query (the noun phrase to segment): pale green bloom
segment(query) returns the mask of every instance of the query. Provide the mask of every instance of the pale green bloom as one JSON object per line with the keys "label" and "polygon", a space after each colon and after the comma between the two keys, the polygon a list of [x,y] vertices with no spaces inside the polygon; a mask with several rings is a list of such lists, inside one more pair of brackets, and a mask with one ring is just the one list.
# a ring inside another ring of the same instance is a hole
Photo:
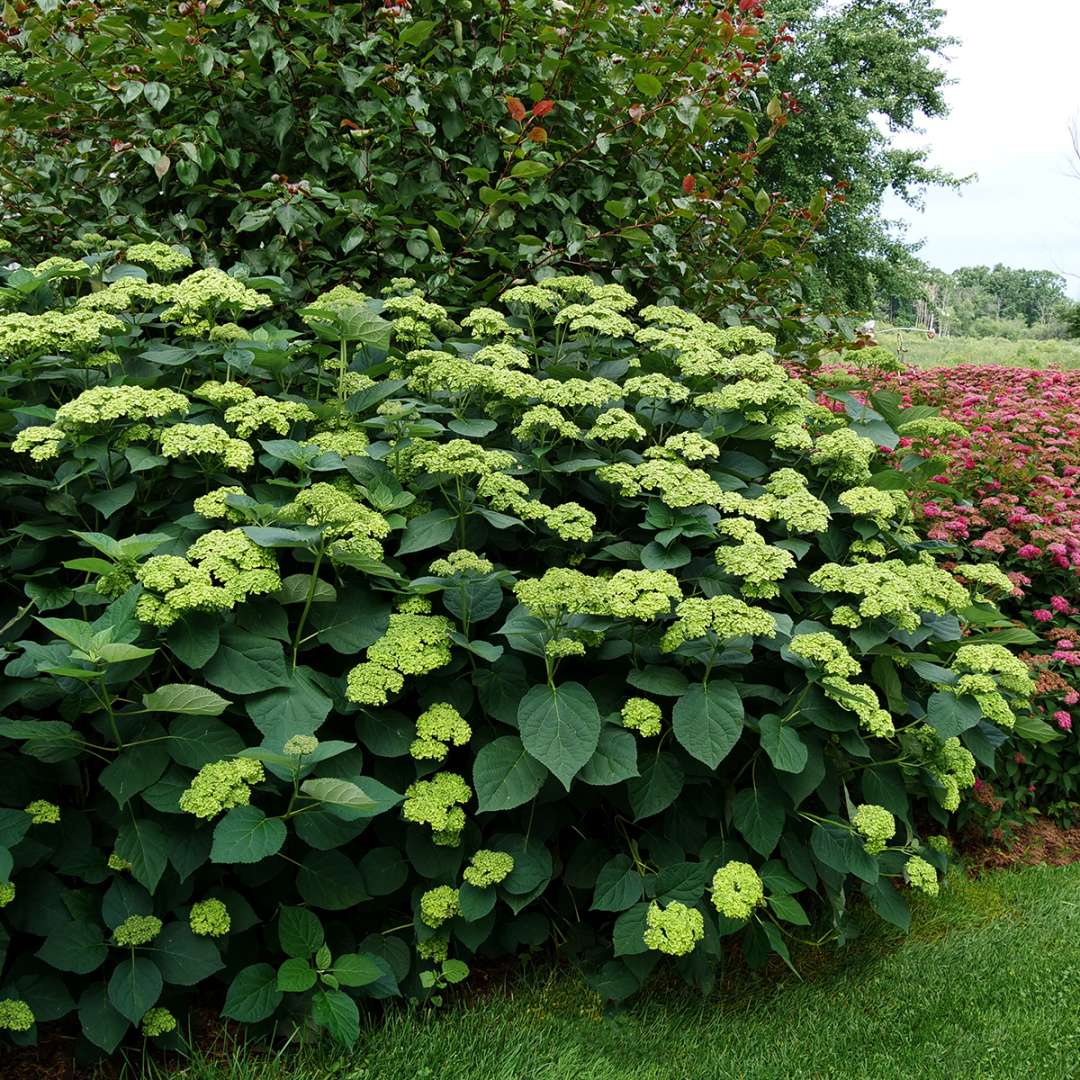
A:
{"label": "pale green bloom", "polygon": [[895,734],[895,728],[891,715],[881,707],[880,702],[874,689],[864,684],[851,682],[848,678],[837,676],[827,676],[821,680],[820,685],[827,696],[848,711],[855,713],[863,727],[871,734],[878,737],[887,738]]}
{"label": "pale green bloom", "polygon": [[346,695],[350,700],[365,704],[386,704],[386,691],[396,692],[402,688],[404,675],[424,675],[446,665],[451,660],[450,639],[451,624],[445,617],[400,612],[390,615],[387,633],[367,650],[367,662],[358,665],[349,672]]}
{"label": "pale green bloom", "polygon": [[64,430],[52,425],[39,425],[26,428],[16,434],[11,447],[14,452],[28,454],[32,460],[39,462],[53,459],[59,456],[61,447],[65,437]]}
{"label": "pale green bloom", "polygon": [[952,844],[948,836],[939,834],[926,837],[925,842],[930,849],[938,853],[947,854],[952,851]]}
{"label": "pale green bloom", "polygon": [[236,382],[223,382],[215,380],[209,380],[203,382],[192,392],[194,396],[218,407],[229,407],[256,398],[256,393],[252,388]]}
{"label": "pale green bloom", "polygon": [[23,312],[14,312],[0,316],[0,358],[11,360],[36,357],[45,354],[80,354],[89,352],[99,347],[102,335],[114,335],[124,332],[124,324],[110,313],[77,307],[69,312],[49,311],[34,315]]}
{"label": "pale green bloom", "polygon": [[587,438],[602,442],[637,441],[646,437],[646,429],[626,410],[619,408],[613,408],[599,414],[587,434]]}
{"label": "pale green bloom", "polygon": [[837,500],[855,516],[869,517],[881,528],[886,527],[890,519],[903,515],[909,508],[909,499],[905,492],[886,491],[867,486],[859,486],[842,491]]}
{"label": "pale green bloom", "polygon": [[544,524],[563,540],[586,543],[592,539],[596,516],[575,502],[567,502],[547,511],[544,518]]}
{"label": "pale green bloom", "polygon": [[752,915],[756,907],[764,904],[764,885],[756,870],[749,864],[738,861],[730,861],[715,872],[712,883],[712,896],[713,904],[720,913],[730,918],[745,921]]}
{"label": "pale green bloom", "polygon": [[776,622],[772,615],[763,609],[751,606],[735,597],[722,595],[710,598],[693,597],[683,601],[676,608],[676,620],[668,629],[661,640],[660,647],[663,652],[672,652],[684,643],[714,634],[721,643],[744,636],[757,637],[773,637],[776,632]]}
{"label": "pale green bloom", "polygon": [[819,666],[829,675],[843,677],[861,674],[861,664],[853,658],[849,650],[837,637],[827,632],[795,634],[787,646],[790,652]]}
{"label": "pale green bloom", "polygon": [[188,253],[159,241],[146,242],[127,246],[124,257],[127,262],[139,265],[146,265],[165,273],[174,273],[187,269],[193,265],[192,259]]}
{"label": "pale green bloom", "polygon": [[913,856],[907,862],[904,869],[905,876],[912,887],[931,896],[936,896],[939,892],[939,883],[936,870],[930,863],[918,856]]}
{"label": "pale green bloom", "polygon": [[81,432],[112,424],[119,420],[139,421],[159,419],[172,414],[186,415],[190,407],[188,400],[184,395],[169,389],[149,390],[134,385],[114,387],[97,386],[84,391],[58,409],[55,416],[54,425],[68,432]]}
{"label": "pale green bloom", "polygon": [[664,909],[654,900],[648,908],[643,940],[649,949],[675,956],[684,956],[694,951],[698,942],[704,939],[704,920],[701,912],[678,901],[672,901]]}
{"label": "pale green bloom", "polygon": [[244,440],[232,437],[222,428],[213,424],[180,423],[164,429],[161,435],[161,453],[168,458],[200,457],[217,459],[218,463],[228,468],[245,471],[254,465],[254,453],[250,445]]}
{"label": "pale green bloom", "polygon": [[264,768],[258,760],[247,758],[233,758],[210,763],[202,767],[179,798],[179,809],[202,819],[210,819],[225,810],[250,804],[251,786],[265,779]]}
{"label": "pale green bloom", "polygon": [[431,827],[435,842],[455,846],[458,842],[466,819],[461,807],[472,798],[473,791],[459,774],[440,771],[427,780],[418,780],[407,788],[402,813],[405,820],[417,824],[425,824]]}
{"label": "pale green bloom", "polygon": [[873,440],[857,434],[849,428],[843,428],[816,437],[810,460],[820,467],[827,476],[838,481],[859,483],[870,478],[869,464],[878,450]]}
{"label": "pale green bloom", "polygon": [[638,731],[640,735],[647,737],[658,735],[661,729],[662,712],[660,706],[651,700],[639,697],[634,697],[627,700],[620,711],[624,727]]}
{"label": "pale green bloom", "polygon": [[284,743],[283,752],[291,756],[302,757],[312,755],[318,747],[319,741],[314,735],[298,734],[292,736]]}
{"label": "pale green bloom", "polygon": [[234,426],[239,437],[246,438],[257,432],[268,430],[282,436],[287,435],[294,424],[315,419],[315,414],[304,403],[280,400],[267,396],[257,396],[228,407],[223,415],[226,421]]}
{"label": "pale green bloom", "polygon": [[867,840],[863,847],[867,853],[873,855],[884,851],[888,843],[895,835],[896,825],[894,816],[885,808],[874,804],[862,804],[856,808],[851,820],[857,831]]}
{"label": "pale green bloom", "polygon": [[720,452],[719,447],[696,432],[691,431],[679,433],[666,439],[661,446],[650,447],[646,452],[645,457],[670,458],[679,458],[688,463],[699,462],[718,457]]}
{"label": "pale green bloom", "polygon": [[35,1024],[35,1017],[30,1007],[24,1001],[7,998],[0,1000],[0,1030],[8,1030],[18,1032],[28,1031]]}
{"label": "pale green bloom", "polygon": [[577,425],[565,418],[560,411],[548,405],[539,405],[528,409],[512,432],[515,438],[523,442],[531,440],[537,433],[552,433],[562,437],[579,438],[582,434]]}
{"label": "pale green bloom", "polygon": [[31,823],[35,825],[59,823],[61,815],[59,806],[45,800],[34,800],[25,807],[25,811],[31,818]]}
{"label": "pale green bloom", "polygon": [[168,1009],[161,1007],[150,1008],[143,1017],[140,1025],[142,1033],[148,1037],[157,1037],[174,1031],[177,1027],[177,1022],[175,1017]]}
{"label": "pale green bloom", "polygon": [[552,659],[558,660],[574,656],[585,656],[586,647],[583,641],[568,637],[559,637],[546,641],[545,646],[545,655]]}
{"label": "pale green bloom", "polygon": [[435,576],[450,577],[458,574],[475,573],[480,575],[491,573],[494,568],[493,564],[485,557],[465,549],[460,549],[432,562],[429,567],[429,573]]}
{"label": "pale green bloom", "polygon": [[967,582],[983,588],[979,592],[984,590],[991,595],[1003,596],[1010,596],[1015,592],[1016,587],[1007,574],[997,566],[991,563],[983,564],[959,564],[953,567],[953,572],[961,576]]}
{"label": "pale green bloom", "polygon": [[11,903],[14,899],[16,894],[16,888],[14,884],[10,882],[0,882],[0,909]]}
{"label": "pale green bloom", "polygon": [[485,888],[502,881],[514,870],[514,860],[512,856],[503,852],[484,849],[478,851],[471,857],[470,862],[463,872],[464,880],[475,887]]}
{"label": "pale green bloom", "polygon": [[453,706],[443,701],[433,705],[419,716],[416,723],[416,738],[410,748],[410,754],[418,760],[431,759],[439,761],[444,760],[448,754],[448,746],[464,746],[471,737],[472,731],[470,726]]}
{"label": "pale green bloom", "polygon": [[459,891],[446,884],[427,891],[420,897],[420,909],[421,919],[428,927],[437,928],[460,913]]}
{"label": "pale green bloom", "polygon": [[488,307],[481,307],[475,309],[468,315],[461,320],[461,326],[470,331],[473,339],[481,339],[487,337],[509,336],[517,333],[502,314]]}
{"label": "pale green bloom", "polygon": [[219,937],[228,934],[231,928],[231,919],[226,906],[220,899],[212,898],[192,904],[189,914],[189,925],[192,932],[198,936]]}
{"label": "pale green bloom", "polygon": [[306,437],[305,444],[313,444],[325,453],[336,453],[343,459],[349,456],[363,456],[370,442],[363,430],[344,428],[316,432]]}
{"label": "pale green bloom", "polygon": [[156,938],[162,929],[162,920],[154,915],[130,915],[113,930],[113,940],[117,945],[127,947],[135,947],[148,944]]}
{"label": "pale green bloom", "polygon": [[969,434],[966,428],[954,421],[939,416],[912,420],[901,424],[897,429],[899,434],[914,439],[937,439],[944,440],[954,437],[963,437]]}
{"label": "pale green bloom", "polygon": [[171,287],[170,292],[171,305],[162,315],[163,321],[173,321],[189,327],[201,327],[211,315],[226,312],[232,315],[251,314],[272,307],[272,299],[246,286],[240,281],[216,267],[195,272]]}
{"label": "pale green bloom", "polygon": [[416,946],[417,955],[422,959],[440,963],[447,959],[449,951],[449,939],[445,936],[435,935],[425,940],[417,941]]}
{"label": "pale green bloom", "polygon": [[108,869],[118,872],[126,872],[132,870],[133,866],[132,862],[121,857],[116,852],[112,852],[108,857],[107,862]]}

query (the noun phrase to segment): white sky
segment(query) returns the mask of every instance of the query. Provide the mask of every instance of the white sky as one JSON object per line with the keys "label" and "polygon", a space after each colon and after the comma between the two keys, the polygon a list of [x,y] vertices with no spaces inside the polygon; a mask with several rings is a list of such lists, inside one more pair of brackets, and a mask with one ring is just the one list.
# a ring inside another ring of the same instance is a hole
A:
{"label": "white sky", "polygon": [[898,144],[932,147],[932,161],[961,176],[976,172],[979,177],[957,194],[936,189],[927,195],[925,212],[913,211],[893,197],[886,202],[885,216],[910,222],[908,237],[927,241],[919,256],[942,269],[999,262],[1016,267],[1053,270],[1068,275],[1070,293],[1080,298],[1080,180],[1068,175],[1073,163],[1068,125],[1080,112],[1080,0],[1042,0],[1037,4],[1017,4],[1015,0],[938,0],[948,13],[944,29],[962,43],[949,51],[948,73],[956,82],[946,90],[952,113],[947,118],[926,121],[924,135],[897,137]]}

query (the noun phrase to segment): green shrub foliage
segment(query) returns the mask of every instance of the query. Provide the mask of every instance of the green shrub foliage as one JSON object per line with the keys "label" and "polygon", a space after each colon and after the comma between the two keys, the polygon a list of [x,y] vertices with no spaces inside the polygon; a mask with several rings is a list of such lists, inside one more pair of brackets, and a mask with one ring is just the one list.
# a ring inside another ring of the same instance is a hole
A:
{"label": "green shrub foliage", "polygon": [[645,298],[667,295],[736,319],[751,317],[794,342],[807,342],[822,330],[801,300],[800,273],[813,258],[811,238],[833,200],[814,185],[803,209],[758,180],[758,165],[788,120],[793,102],[769,89],[768,71],[790,40],[770,29],[759,9],[730,0],[655,9],[630,0],[568,4],[537,0],[414,0],[408,4],[219,0],[176,7],[137,0],[39,0],[12,17],[0,40],[0,56],[14,71],[0,101],[0,198],[5,230],[24,259],[91,226],[113,237],[153,235],[187,244],[203,261],[244,262],[252,273],[281,275],[300,296],[350,276],[382,283],[393,274],[413,274],[447,306],[462,313],[510,285],[527,268],[556,267],[566,260],[618,279]]}
{"label": "green shrub foliage", "polygon": [[0,1023],[17,1042],[35,1038],[36,1025],[76,1013],[86,1039],[109,1051],[134,1031],[167,1041],[195,996],[252,1025],[309,1020],[348,1044],[358,1033],[358,1001],[443,991],[478,960],[555,943],[578,961],[608,999],[630,996],[663,961],[703,988],[733,942],[757,966],[820,912],[828,933],[844,938],[851,899],[861,893],[886,920],[907,925],[906,889],[936,892],[946,856],[915,825],[945,820],[1031,689],[1021,664],[982,634],[963,637],[960,616],[975,609],[992,625],[991,594],[1010,583],[982,575],[977,596],[934,562],[909,526],[903,471],[886,466],[876,446],[896,439],[876,415],[852,402],[850,419],[824,407],[772,357],[770,337],[752,326],[717,327],[676,306],[639,306],[621,286],[566,276],[514,288],[453,324],[443,308],[401,279],[376,300],[340,284],[283,320],[266,321],[267,296],[219,270],[190,271],[184,252],[155,244],[127,248],[125,269],[55,258],[7,275],[0,338],[8,431],[0,769]]}

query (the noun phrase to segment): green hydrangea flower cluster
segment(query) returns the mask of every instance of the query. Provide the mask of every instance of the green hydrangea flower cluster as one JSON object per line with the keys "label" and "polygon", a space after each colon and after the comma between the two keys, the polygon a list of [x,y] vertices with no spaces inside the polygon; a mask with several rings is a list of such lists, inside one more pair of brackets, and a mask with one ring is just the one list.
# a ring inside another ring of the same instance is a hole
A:
{"label": "green hydrangea flower cluster", "polygon": [[46,354],[86,354],[100,347],[102,337],[120,334],[126,329],[120,320],[108,312],[77,307],[67,312],[50,311],[35,315],[22,312],[12,312],[0,316],[0,358],[13,361],[30,359]]}
{"label": "green hydrangea flower cluster", "polygon": [[587,438],[602,443],[638,442],[647,436],[647,431],[630,413],[620,408],[614,408],[600,413],[587,433]]}
{"label": "green hydrangea flower cluster", "polygon": [[14,884],[10,882],[0,882],[0,908],[5,907],[14,900],[16,893],[16,888]]}
{"label": "green hydrangea flower cluster", "polygon": [[318,295],[312,303],[299,309],[298,314],[302,322],[319,333],[325,338],[333,340],[348,339],[348,322],[365,310],[369,297],[359,289],[349,285],[338,285]]}
{"label": "green hydrangea flower cluster", "polygon": [[269,396],[254,396],[227,408],[224,414],[225,421],[234,426],[237,436],[246,439],[257,432],[268,431],[284,436],[288,434],[294,424],[315,419],[315,413],[306,405],[300,402],[279,400]]}
{"label": "green hydrangea flower cluster", "polygon": [[905,877],[912,887],[930,896],[938,896],[940,887],[936,870],[930,863],[918,856],[912,856],[905,864],[904,871]]}
{"label": "green hydrangea flower cluster", "polygon": [[424,940],[418,940],[416,944],[416,954],[422,959],[439,963],[447,959],[449,952],[449,940],[447,936],[441,935],[435,935]]}
{"label": "green hydrangea flower cluster", "polygon": [[661,652],[672,653],[685,643],[712,636],[722,643],[744,637],[774,637],[777,627],[774,617],[763,609],[749,605],[735,597],[722,595],[709,598],[692,597],[681,602],[676,608],[676,619],[665,632],[660,643]]}
{"label": "green hydrangea flower cluster", "polygon": [[[369,439],[363,431],[355,428],[333,428],[315,432],[305,437],[305,445],[314,445],[324,453],[335,453],[343,459],[352,456],[363,456],[369,445]],[[348,392],[353,394],[366,387],[349,385]]]}
{"label": "green hydrangea flower cluster", "polygon": [[957,575],[970,586],[974,586],[974,591],[978,600],[1011,596],[1016,592],[1016,587],[1007,574],[994,564],[986,563],[984,564],[958,564],[953,567],[953,573]]}
{"label": "green hydrangea flower cluster", "polygon": [[231,919],[226,905],[220,899],[213,898],[193,903],[189,913],[189,927],[195,935],[208,937],[221,937],[227,935],[231,928]]}
{"label": "green hydrangea flower cluster", "polygon": [[478,850],[471,858],[469,864],[463,871],[464,881],[477,888],[487,888],[504,880],[514,870],[514,859],[510,854],[486,849]]}
{"label": "green hydrangea flower cluster", "polygon": [[705,471],[693,468],[679,461],[659,460],[648,460],[638,465],[621,462],[598,468],[594,474],[598,480],[613,485],[622,496],[635,497],[645,492],[655,492],[664,504],[676,510],[703,505],[716,506],[722,502],[723,490]]}
{"label": "green hydrangea flower cluster", "polygon": [[445,307],[428,301],[421,295],[392,296],[384,301],[383,313],[392,318],[392,340],[402,345],[423,346],[432,341],[440,329],[451,326]]}
{"label": "green hydrangea flower cluster", "polygon": [[133,313],[148,311],[171,302],[174,287],[141,280],[134,277],[123,277],[102,289],[83,296],[76,301],[75,310],[84,312]]}
{"label": "green hydrangea flower cluster", "polygon": [[451,624],[446,617],[398,612],[390,616],[387,633],[368,649],[366,662],[360,663],[348,673],[346,695],[348,699],[360,704],[375,705],[386,704],[390,693],[399,693],[404,684],[404,676],[425,675],[448,664],[451,658],[450,641]]}
{"label": "green hydrangea flower cluster", "polygon": [[7,1030],[15,1032],[22,1032],[29,1031],[35,1023],[35,1016],[29,1005],[23,1001],[9,998],[0,999],[0,1030]]}
{"label": "green hydrangea flower cluster", "polygon": [[[733,529],[742,534],[739,538],[744,541],[735,545],[718,548],[714,556],[717,564],[728,574],[741,579],[740,590],[745,596],[752,598],[772,598],[781,594],[778,584],[796,564],[795,556],[788,550],[766,543],[750,522],[741,518],[719,523],[718,530],[728,532]],[[739,527],[745,524],[750,526],[749,530],[744,530]]]}
{"label": "green hydrangea flower cluster", "polygon": [[314,735],[299,734],[291,736],[284,744],[283,752],[288,755],[298,757],[309,756],[315,752],[319,745],[319,741]]}
{"label": "green hydrangea flower cluster", "polygon": [[961,791],[973,787],[975,782],[975,758],[961,743],[957,736],[942,741],[935,731],[927,725],[913,733],[925,756],[923,764],[945,791],[939,798],[942,807],[950,812],[959,809]]}
{"label": "green hydrangea flower cluster", "polygon": [[844,677],[836,676],[826,676],[821,681],[820,686],[828,697],[847,711],[855,713],[861,726],[870,734],[876,737],[889,738],[895,734],[895,725],[889,712],[882,708],[876,692],[872,687],[859,683],[855,683]]}
{"label": "green hydrangea flower cluster", "polygon": [[607,578],[593,577],[569,568],[551,568],[540,578],[525,579],[515,584],[514,591],[519,601],[534,615],[541,619],[556,620],[567,614],[580,614],[650,621],[670,613],[672,601],[681,599],[682,591],[677,579],[666,571],[641,570],[622,570]]}
{"label": "green hydrangea flower cluster", "polygon": [[858,832],[865,838],[864,849],[868,854],[875,855],[884,851],[889,841],[895,836],[896,825],[894,816],[885,808],[874,804],[864,804],[857,807],[851,818],[852,823]]}
{"label": "green hydrangea flower cluster", "polygon": [[459,774],[448,772],[439,772],[427,780],[418,780],[407,788],[402,813],[404,820],[418,824],[425,824],[431,827],[433,841],[441,846],[457,846],[465,823],[465,814],[462,806],[472,798],[472,790]]}
{"label": "green hydrangea flower cluster", "polygon": [[470,332],[473,338],[479,340],[492,337],[515,336],[518,332],[507,321],[504,315],[488,307],[481,307],[475,309],[468,315],[461,320],[461,326]]}
{"label": "green hydrangea flower cluster", "polygon": [[244,515],[237,509],[228,505],[226,500],[229,496],[242,497],[246,495],[243,488],[237,485],[228,485],[214,489],[206,494],[193,500],[193,510],[208,520],[223,520],[235,523],[245,520]]}
{"label": "green hydrangea flower cluster", "polygon": [[251,786],[264,780],[265,774],[262,763],[252,758],[232,758],[209,763],[202,767],[179,798],[179,809],[202,819],[210,819],[225,810],[250,804]]}
{"label": "green hydrangea flower cluster", "polygon": [[174,1015],[167,1009],[163,1007],[150,1008],[142,1018],[140,1026],[142,1033],[149,1038],[158,1037],[175,1031],[177,1027],[177,1021]]}
{"label": "green hydrangea flower cluster", "polygon": [[118,946],[127,947],[136,947],[148,944],[157,937],[163,926],[161,918],[151,915],[130,915],[114,928],[112,938]]}
{"label": "green hydrangea flower cluster", "polygon": [[432,562],[429,567],[429,573],[435,576],[444,577],[451,577],[459,574],[463,575],[473,573],[483,575],[490,573],[495,569],[492,562],[486,558],[466,549],[460,549]]}
{"label": "green hydrangea flower cluster", "polygon": [[942,615],[962,610],[970,604],[969,592],[947,572],[938,568],[930,561],[908,564],[895,559],[882,562],[845,566],[830,562],[809,576],[810,583],[829,593],[843,593],[860,598],[856,611],[861,619],[884,618],[909,631],[916,631],[921,624],[921,615],[926,612]]}
{"label": "green hydrangea flower cluster", "polygon": [[75,260],[62,256],[52,256],[35,265],[33,269],[35,275],[39,277],[58,278],[66,277],[83,278],[87,277],[90,272],[89,264],[80,260]]}
{"label": "green hydrangea flower cluster", "polygon": [[905,492],[887,491],[867,486],[856,486],[840,493],[838,500],[852,515],[870,518],[879,528],[885,529],[891,520],[910,511],[910,501]]}
{"label": "green hydrangea flower cluster", "polygon": [[21,430],[14,438],[11,449],[16,453],[27,454],[33,461],[41,462],[57,458],[66,436],[64,430],[52,425],[36,425]]}
{"label": "green hydrangea flower cluster", "polygon": [[210,268],[195,272],[170,287],[169,298],[171,304],[162,314],[163,321],[170,321],[197,330],[208,330],[215,321],[218,314],[227,313],[234,317],[266,310],[272,306],[272,300],[267,296],[247,287],[238,279],[217,268]]}
{"label": "green hydrangea flower cluster", "polygon": [[802,658],[820,667],[829,675],[840,677],[854,676],[861,673],[861,665],[851,654],[846,645],[831,633],[825,632],[794,634],[788,645],[789,651],[794,655]]}
{"label": "green hydrangea flower cluster", "polygon": [[819,435],[814,442],[810,460],[835,481],[859,484],[870,478],[870,463],[878,450],[873,440],[859,435],[847,427]]}
{"label": "green hydrangea flower cluster", "polygon": [[542,436],[538,441],[549,441],[544,438],[549,432],[557,437],[575,439],[580,438],[582,433],[580,428],[562,414],[559,410],[547,405],[537,405],[525,411],[517,425],[512,429],[513,437],[522,442],[531,442],[538,435]]}
{"label": "green hydrangea flower cluster", "polygon": [[410,754],[414,759],[442,761],[447,757],[451,745],[460,747],[466,744],[472,735],[471,727],[451,704],[442,702],[434,704],[419,716],[416,723],[416,738],[410,746]]}
{"label": "green hydrangea flower cluster", "polygon": [[116,852],[112,852],[108,857],[107,862],[107,868],[116,872],[130,872],[133,868],[133,863],[130,861],[119,856]]}
{"label": "green hydrangea flower cluster", "polygon": [[59,823],[61,816],[60,807],[48,801],[39,799],[33,801],[26,806],[24,812],[30,816],[32,825],[51,824]]}
{"label": "green hydrangea flower cluster", "polygon": [[217,380],[207,380],[200,384],[192,393],[194,397],[204,400],[218,408],[228,408],[256,398],[256,392],[251,388],[240,383],[230,381],[224,382]]}
{"label": "green hydrangea flower cluster", "polygon": [[164,457],[172,459],[194,458],[242,472],[251,468],[254,463],[254,451],[246,441],[230,436],[227,431],[215,424],[180,423],[164,429],[160,436],[160,451]]}
{"label": "green hydrangea flower cluster", "polygon": [[57,410],[53,425],[67,432],[87,432],[112,425],[121,420],[135,422],[160,419],[172,415],[186,415],[190,407],[189,401],[184,395],[169,389],[148,390],[137,386],[101,387],[87,389]]}
{"label": "green hydrangea flower cluster", "polygon": [[191,267],[193,263],[191,256],[185,250],[176,248],[159,241],[128,245],[124,255],[126,262],[141,266],[148,266],[166,274],[178,273]]}
{"label": "green hydrangea flower cluster", "polygon": [[940,416],[912,420],[902,423],[897,430],[899,434],[914,440],[947,440],[951,438],[963,438],[969,434],[968,430],[962,425],[956,422]]}
{"label": "green hydrangea flower cluster", "polygon": [[460,913],[459,890],[447,885],[443,885],[427,891],[420,897],[420,914],[422,922],[429,927],[437,929],[447,921]]}
{"label": "green hydrangea flower cluster", "polygon": [[359,499],[360,492],[355,486],[347,482],[340,481],[336,483],[317,482],[298,492],[290,502],[279,511],[279,520],[301,522],[311,527],[319,527],[326,530],[326,537],[333,541],[330,548],[331,559],[345,559],[352,555],[360,555],[374,561],[382,561],[384,551],[380,541],[390,534],[390,525],[381,514],[365,505]]}
{"label": "green hydrangea flower cluster", "polygon": [[136,603],[136,615],[141,621],[163,628],[171,626],[187,612],[196,610],[215,611],[228,610],[251,597],[275,592],[282,586],[276,558],[272,551],[259,547],[239,529],[229,530],[213,530],[198,538],[188,549],[185,557],[168,555],[152,556],[139,566],[136,575],[145,590]]}
{"label": "green hydrangea flower cluster", "polygon": [[671,901],[664,909],[654,900],[647,910],[643,940],[648,949],[674,956],[685,956],[694,951],[698,942],[704,940],[704,920],[701,912],[678,901]]}
{"label": "green hydrangea flower cluster", "polygon": [[756,908],[764,904],[764,885],[756,870],[751,865],[733,859],[717,870],[712,881],[712,901],[718,912],[729,918],[744,921],[750,918]]}
{"label": "green hydrangea flower cluster", "polygon": [[629,698],[620,711],[624,728],[636,730],[641,735],[647,737],[658,735],[661,731],[662,711],[659,705],[648,699],[637,697]]}

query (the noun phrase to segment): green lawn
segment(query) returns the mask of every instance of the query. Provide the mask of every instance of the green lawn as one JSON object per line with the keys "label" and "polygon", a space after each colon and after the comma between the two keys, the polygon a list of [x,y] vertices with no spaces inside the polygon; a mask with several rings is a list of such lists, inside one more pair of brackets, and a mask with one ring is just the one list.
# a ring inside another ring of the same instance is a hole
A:
{"label": "green lawn", "polygon": [[844,952],[803,956],[804,975],[752,986],[744,975],[706,1000],[668,989],[605,1019],[594,995],[570,975],[534,978],[470,1005],[417,1014],[399,1011],[365,1033],[356,1052],[343,1060],[286,1052],[276,1059],[236,1053],[167,1073],[154,1070],[154,1080],[447,1080],[788,1080],[792,1078],[1017,1080],[1022,1077],[1057,1080],[1080,1077],[1080,865],[996,872],[973,882],[956,873],[940,899],[918,903],[912,934],[905,938],[876,923],[861,941]]}

